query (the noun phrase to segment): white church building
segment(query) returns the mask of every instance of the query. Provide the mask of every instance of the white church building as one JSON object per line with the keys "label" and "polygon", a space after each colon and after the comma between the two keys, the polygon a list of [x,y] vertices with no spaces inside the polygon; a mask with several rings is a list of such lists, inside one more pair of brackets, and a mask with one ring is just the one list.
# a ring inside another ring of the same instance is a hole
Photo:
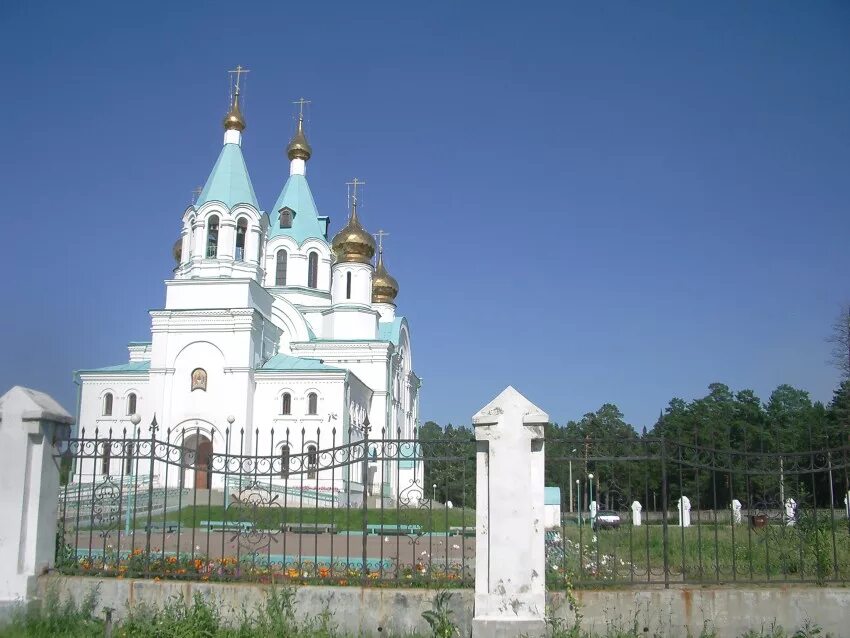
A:
{"label": "white church building", "polygon": [[[369,439],[411,439],[419,422],[419,379],[413,371],[408,321],[396,313],[397,282],[387,271],[373,236],[362,227],[357,210],[356,183],[347,224],[330,239],[330,218],[319,213],[305,174],[312,150],[306,138],[302,118],[288,147],[289,175],[270,211],[260,207],[243,157],[242,138],[246,123],[240,111],[238,86],[224,124],[224,144],[199,197],[183,214],[181,235],[174,247],[176,266],[165,286],[165,306],[151,311],[151,340],[129,343],[129,361],[118,365],[77,371],[79,427],[86,428],[85,438],[99,437],[151,439],[150,423],[156,420],[155,439],[183,448],[181,462],[145,465],[113,444],[79,466],[75,480],[102,477],[150,476],[159,485],[218,490],[225,486],[224,468],[207,467],[208,460],[222,454],[266,457],[272,464],[272,480],[326,493],[361,490],[362,462],[346,464],[344,449],[335,463],[322,451],[360,441],[369,427]],[[421,489],[422,463],[414,460],[411,444],[394,448],[399,462],[382,461],[374,447],[370,448],[369,492],[391,498],[415,483]]]}

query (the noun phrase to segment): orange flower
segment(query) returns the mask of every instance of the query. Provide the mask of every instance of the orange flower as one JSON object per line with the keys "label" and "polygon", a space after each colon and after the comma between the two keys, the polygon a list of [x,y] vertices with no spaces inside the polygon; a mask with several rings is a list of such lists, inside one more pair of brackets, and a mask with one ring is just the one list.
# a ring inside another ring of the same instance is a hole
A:
{"label": "orange flower", "polygon": [[330,572],[330,570],[326,567],[320,567],[319,570],[319,575],[321,578],[325,578],[329,576]]}

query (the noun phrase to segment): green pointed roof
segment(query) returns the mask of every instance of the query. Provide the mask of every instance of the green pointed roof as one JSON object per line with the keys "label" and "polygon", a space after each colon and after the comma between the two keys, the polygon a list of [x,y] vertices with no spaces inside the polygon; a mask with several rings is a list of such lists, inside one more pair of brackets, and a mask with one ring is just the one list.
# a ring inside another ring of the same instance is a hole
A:
{"label": "green pointed roof", "polygon": [[208,201],[220,201],[230,208],[243,203],[250,204],[259,210],[259,205],[249,176],[240,145],[235,143],[227,143],[223,147],[217,160],[195,205],[196,209]]}
{"label": "green pointed roof", "polygon": [[[293,174],[289,176],[274,206],[268,213],[270,220],[268,234],[269,239],[279,236],[291,236],[300,246],[306,239],[314,238],[327,241],[326,235],[327,229],[327,218],[319,215],[310,188],[304,175]],[[288,207],[294,211],[291,228],[280,228],[279,212],[283,207]]]}

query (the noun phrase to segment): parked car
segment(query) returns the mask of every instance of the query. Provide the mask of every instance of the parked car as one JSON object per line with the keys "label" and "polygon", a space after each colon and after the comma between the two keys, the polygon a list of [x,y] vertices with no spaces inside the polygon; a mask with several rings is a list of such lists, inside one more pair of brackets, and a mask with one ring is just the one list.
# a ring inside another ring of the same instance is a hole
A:
{"label": "parked car", "polygon": [[599,529],[616,529],[620,526],[621,520],[620,516],[616,512],[609,510],[600,510],[593,521],[592,526],[593,530],[595,531]]}

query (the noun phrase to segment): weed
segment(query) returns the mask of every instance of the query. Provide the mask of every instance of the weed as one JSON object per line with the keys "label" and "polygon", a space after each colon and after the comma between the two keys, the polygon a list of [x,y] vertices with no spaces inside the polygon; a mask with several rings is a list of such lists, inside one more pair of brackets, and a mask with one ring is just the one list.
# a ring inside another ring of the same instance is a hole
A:
{"label": "weed", "polygon": [[459,634],[459,630],[457,626],[451,618],[453,612],[448,605],[452,595],[449,591],[439,591],[435,596],[432,604],[433,608],[422,613],[422,616],[430,626],[433,638],[451,638]]}

